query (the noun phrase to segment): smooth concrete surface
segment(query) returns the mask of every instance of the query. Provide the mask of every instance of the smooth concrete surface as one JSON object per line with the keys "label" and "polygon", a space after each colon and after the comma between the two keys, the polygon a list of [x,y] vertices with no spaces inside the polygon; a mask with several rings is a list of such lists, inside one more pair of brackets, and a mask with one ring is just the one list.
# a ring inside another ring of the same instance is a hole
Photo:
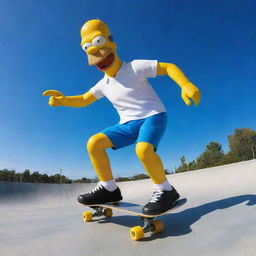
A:
{"label": "smooth concrete surface", "polygon": [[[75,202],[78,194],[86,192],[96,184],[72,184],[68,185],[44,184],[9,183],[0,183],[0,256],[28,256],[33,255],[44,256],[59,255],[68,256],[135,255],[142,255],[209,256],[251,256],[256,255],[256,160],[179,174],[169,175],[168,178],[182,196],[187,198],[187,203],[176,211],[160,218],[165,224],[165,232],[156,235],[146,234],[144,239],[140,241],[133,241],[129,234],[129,228],[141,224],[140,219],[134,216],[114,211],[114,217],[106,220],[102,217],[95,221],[85,223],[82,219],[82,212],[87,208]],[[125,182],[119,183],[125,201],[137,203],[146,203],[152,192],[152,185],[150,180],[139,180],[141,181]]]}

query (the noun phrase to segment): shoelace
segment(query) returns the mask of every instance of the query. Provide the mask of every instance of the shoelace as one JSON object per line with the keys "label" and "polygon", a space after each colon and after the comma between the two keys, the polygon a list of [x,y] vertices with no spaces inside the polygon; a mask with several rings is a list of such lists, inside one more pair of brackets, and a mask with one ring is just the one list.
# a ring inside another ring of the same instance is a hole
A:
{"label": "shoelace", "polygon": [[154,203],[158,201],[159,201],[160,198],[163,193],[163,191],[159,190],[155,190],[153,193],[153,194],[150,200],[149,201],[150,203]]}
{"label": "shoelace", "polygon": [[98,183],[96,187],[91,191],[89,193],[91,194],[96,192],[100,190],[100,188],[101,190],[103,186],[99,183]]}

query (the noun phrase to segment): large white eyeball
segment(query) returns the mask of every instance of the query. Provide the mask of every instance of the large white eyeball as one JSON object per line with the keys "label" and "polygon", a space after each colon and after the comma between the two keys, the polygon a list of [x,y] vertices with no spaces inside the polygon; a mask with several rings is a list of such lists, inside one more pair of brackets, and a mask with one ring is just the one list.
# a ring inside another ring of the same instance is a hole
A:
{"label": "large white eyeball", "polygon": [[106,41],[105,37],[103,36],[99,36],[95,37],[92,41],[92,45],[95,46],[99,46],[103,45]]}
{"label": "large white eyeball", "polygon": [[82,45],[83,50],[85,51],[89,50],[87,49],[92,46],[92,43],[86,43]]}

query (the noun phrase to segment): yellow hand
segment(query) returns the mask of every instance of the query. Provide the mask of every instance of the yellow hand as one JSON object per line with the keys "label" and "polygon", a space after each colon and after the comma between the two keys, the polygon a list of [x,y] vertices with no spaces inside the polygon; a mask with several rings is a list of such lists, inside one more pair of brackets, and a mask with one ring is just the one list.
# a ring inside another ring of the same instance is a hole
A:
{"label": "yellow hand", "polygon": [[61,106],[64,101],[65,97],[62,93],[56,90],[48,90],[43,93],[43,96],[52,96],[49,99],[49,105],[53,107]]}
{"label": "yellow hand", "polygon": [[184,101],[188,107],[191,103],[189,98],[191,98],[196,106],[199,104],[201,97],[201,93],[199,89],[194,85],[190,82],[181,87],[182,89],[182,91],[181,96]]}
{"label": "yellow hand", "polygon": [[157,68],[157,75],[167,75],[171,78],[181,87],[182,91],[181,96],[188,107],[191,103],[189,98],[193,98],[191,99],[193,100],[195,105],[198,105],[200,101],[201,95],[200,90],[188,80],[188,79],[183,73],[176,65],[169,63],[163,63],[159,62]]}

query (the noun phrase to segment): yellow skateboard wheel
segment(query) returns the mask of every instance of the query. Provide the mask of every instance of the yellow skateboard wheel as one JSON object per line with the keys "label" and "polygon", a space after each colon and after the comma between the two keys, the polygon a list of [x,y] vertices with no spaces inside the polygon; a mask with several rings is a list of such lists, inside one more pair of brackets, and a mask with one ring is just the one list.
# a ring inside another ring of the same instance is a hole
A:
{"label": "yellow skateboard wheel", "polygon": [[83,212],[83,220],[86,222],[92,221],[92,212],[88,211],[84,211],[86,212]]}
{"label": "yellow skateboard wheel", "polygon": [[152,224],[154,227],[153,233],[156,233],[154,234],[162,232],[164,229],[164,225],[162,221],[158,220],[154,220],[152,223]]}
{"label": "yellow skateboard wheel", "polygon": [[142,227],[141,226],[137,226],[130,229],[130,235],[133,240],[137,241],[143,238],[144,236],[144,232]]}
{"label": "yellow skateboard wheel", "polygon": [[112,209],[108,208],[107,208],[105,209],[104,210],[104,216],[107,218],[111,218],[113,214],[113,213]]}

